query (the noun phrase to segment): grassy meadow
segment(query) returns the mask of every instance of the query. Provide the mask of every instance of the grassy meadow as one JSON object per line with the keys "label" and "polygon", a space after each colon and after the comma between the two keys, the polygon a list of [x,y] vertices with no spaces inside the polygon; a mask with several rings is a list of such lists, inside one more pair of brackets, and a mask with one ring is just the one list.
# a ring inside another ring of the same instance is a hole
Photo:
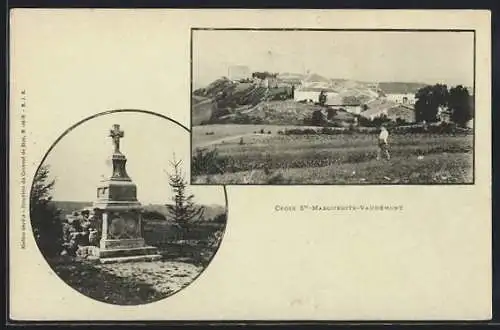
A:
{"label": "grassy meadow", "polygon": [[445,134],[423,133],[391,134],[389,140],[390,161],[376,160],[377,150],[377,135],[360,133],[327,135],[327,134],[292,135],[278,134],[278,131],[295,128],[291,126],[267,125],[206,125],[193,127],[193,156],[197,150],[217,150],[217,160],[220,170],[216,173],[203,172],[193,173],[193,183],[228,184],[374,184],[473,183],[472,165],[473,157],[473,136],[469,134]]}

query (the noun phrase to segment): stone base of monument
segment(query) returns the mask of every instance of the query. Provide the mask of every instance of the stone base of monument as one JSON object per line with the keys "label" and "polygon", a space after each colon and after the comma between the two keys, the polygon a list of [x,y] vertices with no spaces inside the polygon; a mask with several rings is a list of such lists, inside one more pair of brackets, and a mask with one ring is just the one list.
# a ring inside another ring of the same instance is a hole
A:
{"label": "stone base of monument", "polygon": [[111,257],[101,258],[99,259],[100,263],[106,264],[107,263],[116,263],[137,262],[147,262],[158,261],[161,259],[161,255],[157,254],[154,254],[150,255],[139,255],[123,257]]}
{"label": "stone base of monument", "polygon": [[144,261],[156,261],[162,259],[156,247],[145,245],[144,240],[142,239],[131,239],[125,240],[121,240],[109,240],[101,241],[101,246],[99,252],[99,259],[101,263]]}

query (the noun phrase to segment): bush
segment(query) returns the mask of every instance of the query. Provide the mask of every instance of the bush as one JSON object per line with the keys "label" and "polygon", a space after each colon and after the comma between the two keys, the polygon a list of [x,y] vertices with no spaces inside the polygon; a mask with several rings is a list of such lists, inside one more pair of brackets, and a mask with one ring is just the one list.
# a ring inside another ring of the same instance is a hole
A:
{"label": "bush", "polygon": [[166,218],[164,214],[158,211],[154,210],[145,210],[143,213],[143,218],[146,219],[157,219],[166,220]]}
{"label": "bush", "polygon": [[379,116],[372,119],[374,120],[360,116],[358,121],[359,125],[367,127],[378,127],[382,125],[383,124],[387,125],[392,122],[391,121],[386,115],[383,114]]}
{"label": "bush", "polygon": [[191,170],[193,175],[208,174],[222,174],[224,171],[225,161],[218,155],[218,151],[215,149],[208,151],[201,149],[196,149],[195,153],[192,158]]}
{"label": "bush", "polygon": [[405,119],[401,118],[397,117],[399,118],[396,118],[396,125],[399,126],[406,125],[407,123]]}
{"label": "bush", "polygon": [[435,133],[456,133],[457,129],[457,124],[453,123],[451,123],[441,122],[439,125],[434,127],[432,126],[430,126],[434,128],[431,130],[435,130]]}
{"label": "bush", "polygon": [[325,116],[321,110],[316,110],[312,113],[311,120],[311,124],[314,126],[321,126],[325,124],[326,122]]}
{"label": "bush", "polygon": [[302,129],[297,128],[293,128],[291,129],[287,129],[284,134],[289,135],[309,135],[318,134],[318,132],[314,129],[310,128]]}
{"label": "bush", "polygon": [[222,213],[214,217],[212,221],[216,223],[225,224],[227,220],[227,215],[226,213]]}

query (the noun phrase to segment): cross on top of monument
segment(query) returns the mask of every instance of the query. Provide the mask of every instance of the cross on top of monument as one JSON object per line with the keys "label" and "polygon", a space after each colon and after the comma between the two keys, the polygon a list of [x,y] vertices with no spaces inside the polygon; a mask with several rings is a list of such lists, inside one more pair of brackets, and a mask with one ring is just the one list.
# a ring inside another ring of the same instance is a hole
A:
{"label": "cross on top of monument", "polygon": [[124,133],[121,129],[120,131],[120,125],[114,123],[112,131],[111,129],[110,131],[110,135],[109,135],[113,140],[114,146],[115,148],[114,153],[120,153],[119,147],[120,145],[120,138],[122,138],[124,137]]}

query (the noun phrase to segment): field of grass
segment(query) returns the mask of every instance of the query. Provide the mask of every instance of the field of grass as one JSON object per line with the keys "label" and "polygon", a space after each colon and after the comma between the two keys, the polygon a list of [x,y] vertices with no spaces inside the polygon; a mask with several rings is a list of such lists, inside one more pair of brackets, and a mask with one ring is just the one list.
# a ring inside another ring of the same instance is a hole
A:
{"label": "field of grass", "polygon": [[260,125],[228,124],[214,124],[210,125],[196,126],[192,127],[192,140],[193,148],[209,145],[215,142],[218,144],[239,142],[239,138],[248,136],[249,138],[253,136],[261,136],[260,132],[263,130],[265,134],[270,135],[267,133],[271,132],[271,135],[276,135],[279,131],[283,131],[286,129],[301,128],[299,129],[314,128],[318,127],[314,127],[291,125],[274,125],[264,124]]}
{"label": "field of grass", "polygon": [[[277,131],[286,127],[266,125],[217,125],[217,127],[203,126],[201,130],[193,129],[193,148],[202,147],[208,150],[217,149],[217,159],[221,169],[220,173],[200,172],[193,176],[193,183],[238,184],[316,184],[320,183],[335,184],[355,184],[438,183],[472,183],[473,136],[464,134],[394,134],[389,137],[391,161],[376,160],[377,150],[377,136],[373,134],[301,135],[277,135]],[[272,134],[252,134],[261,129],[271,130]],[[208,131],[213,131],[214,135],[204,135]]]}

